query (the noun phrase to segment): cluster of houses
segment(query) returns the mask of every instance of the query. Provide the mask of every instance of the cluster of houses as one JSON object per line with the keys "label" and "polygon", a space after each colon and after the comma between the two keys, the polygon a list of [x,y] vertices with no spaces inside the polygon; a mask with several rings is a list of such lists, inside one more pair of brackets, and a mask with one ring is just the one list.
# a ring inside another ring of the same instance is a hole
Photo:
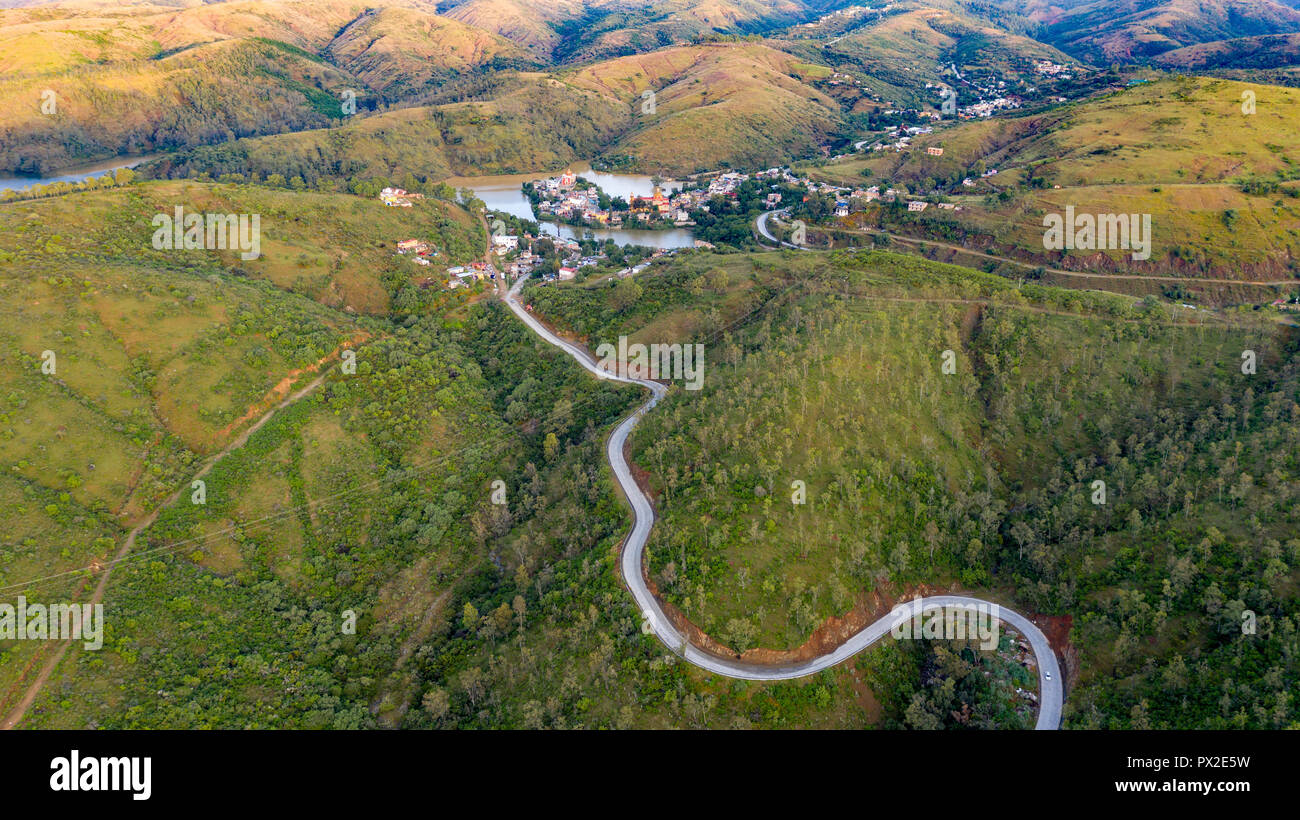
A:
{"label": "cluster of houses", "polygon": [[512,279],[531,274],[541,261],[541,257],[534,254],[530,251],[521,251],[515,258],[504,265],[503,269],[506,275]]}
{"label": "cluster of houses", "polygon": [[647,225],[657,222],[670,222],[677,227],[694,225],[689,212],[703,202],[697,192],[681,192],[666,194],[656,185],[651,196],[633,196],[626,209],[600,208],[601,193],[597,187],[578,188],[576,174],[567,172],[559,176],[542,180],[534,184],[534,189],[541,197],[535,208],[539,218],[621,229],[628,223]]}
{"label": "cluster of houses", "polygon": [[988,118],[998,111],[1003,110],[1016,109],[1021,107],[1021,101],[1015,97],[999,96],[989,100],[958,108],[958,118],[965,119]]}
{"label": "cluster of houses", "polygon": [[380,201],[387,206],[392,207],[412,207],[415,200],[423,199],[423,194],[408,192],[402,188],[386,187],[379,194]]}
{"label": "cluster of houses", "polygon": [[893,4],[885,4],[882,8],[874,9],[869,6],[851,6],[821,15],[816,21],[801,24],[796,28],[809,29],[815,29],[832,22],[847,22],[858,16],[873,13],[882,15],[893,9]]}
{"label": "cluster of houses", "polygon": [[[964,75],[953,70],[955,85],[961,85],[965,90],[963,96],[975,96],[976,102],[956,108],[952,112],[958,119],[965,120],[991,117],[997,111],[1021,108],[1022,100],[1018,97],[1007,93],[1007,81],[990,77],[977,77],[969,71]],[[949,96],[955,92],[945,83],[927,83],[926,89],[933,90],[941,97],[939,107],[949,100]],[[943,66],[939,66],[940,72],[949,73]]]}
{"label": "cluster of houses", "polygon": [[[476,282],[497,278],[498,273],[511,279],[531,274],[543,267],[544,257],[535,251],[534,243],[540,239],[549,240],[563,263],[556,274],[546,267],[543,280],[573,280],[582,268],[596,266],[608,257],[602,252],[584,255],[581,243],[573,239],[550,235],[534,236],[528,232],[521,236],[502,233],[490,236],[491,254],[500,261],[495,262],[475,261],[468,264],[448,267],[442,279],[435,275],[426,277],[418,283],[422,290],[443,281],[451,289],[471,286]],[[442,254],[429,242],[416,238],[398,240],[395,244],[397,255],[411,258],[417,265],[428,266]],[[567,201],[573,193],[594,198],[598,195],[594,186],[582,192],[576,190],[576,177],[570,173],[536,184],[543,196],[561,194]],[[421,198],[420,194],[411,194],[399,188],[385,188],[381,193],[381,200],[391,207],[411,207],[411,200]],[[661,213],[661,204],[670,200],[656,188],[652,196],[633,198],[634,212],[655,210]],[[620,276],[630,275],[644,269],[649,261],[620,272]]]}
{"label": "cluster of houses", "polygon": [[1066,71],[1068,67],[1064,65],[1055,63],[1046,59],[1040,59],[1035,64],[1034,69],[1037,74],[1051,76],[1059,76],[1063,79],[1070,79],[1072,75],[1061,73]]}
{"label": "cluster of houses", "polygon": [[[911,140],[915,137],[932,133],[934,129],[930,126],[908,126],[900,125],[889,131],[883,139],[870,144],[870,151],[892,150],[898,152],[910,150],[911,146]],[[862,150],[867,143],[863,141],[856,144],[857,150]],[[933,118],[939,119],[936,113]]]}
{"label": "cluster of houses", "polygon": [[576,221],[613,227],[621,225],[623,219],[599,207],[599,191],[594,187],[576,189],[577,176],[569,171],[559,176],[542,180],[534,184],[534,188],[541,197],[535,208],[539,218],[551,218],[568,221]]}
{"label": "cluster of houses", "polygon": [[[581,257],[581,244],[573,240],[552,236],[547,236],[553,243],[556,251],[562,258],[561,278],[573,279],[578,268],[588,264],[597,264],[603,255],[592,257]],[[512,279],[531,274],[541,266],[544,258],[530,250],[519,250],[503,267],[505,274]],[[530,246],[538,238],[526,233],[522,238]],[[518,249],[520,237],[501,237],[507,240],[515,240],[514,247]],[[549,272],[543,278],[550,278]]]}
{"label": "cluster of houses", "polygon": [[[787,168],[773,168],[755,173],[753,178],[801,187],[813,194],[836,196],[835,212],[836,217],[846,217],[855,209],[855,205],[862,206],[875,201],[893,203],[907,193],[890,187],[882,190],[878,185],[862,188],[852,188],[814,181],[797,175]],[[781,193],[767,194],[766,203],[769,208],[778,207],[781,201]],[[918,200],[908,201],[909,211],[924,211],[929,203]],[[962,210],[962,206],[949,203],[940,203],[939,208],[946,210]]]}
{"label": "cluster of houses", "polygon": [[[888,188],[882,192],[878,186],[872,186],[865,189],[837,189],[839,193],[847,192],[846,198],[836,200],[835,215],[839,217],[847,217],[854,209],[854,201],[859,202],[863,205],[875,201],[890,203],[897,201],[905,193],[892,188]],[[925,211],[929,204],[926,200],[907,200],[908,211],[917,212]],[[964,207],[953,203],[939,203],[939,209],[960,211]]]}
{"label": "cluster of houses", "polygon": [[[988,178],[998,174],[998,169],[988,169],[981,174],[982,179]],[[968,177],[963,179],[962,184],[965,187],[972,187],[975,185],[975,181]]]}
{"label": "cluster of houses", "polygon": [[[467,287],[478,281],[488,278],[489,273],[484,262],[477,261],[465,266],[456,266],[448,268],[447,272],[448,278],[447,284],[449,288]],[[433,279],[428,279],[421,283],[421,288],[433,283]]]}
{"label": "cluster of houses", "polygon": [[676,226],[688,226],[696,224],[690,219],[689,212],[705,203],[697,192],[679,192],[665,195],[656,185],[650,197],[634,197],[630,203],[631,216],[629,220],[641,223],[648,223],[656,221],[670,221]]}
{"label": "cluster of houses", "polygon": [[440,252],[435,249],[428,243],[418,239],[412,238],[397,241],[396,246],[399,255],[411,255],[413,261],[422,266],[427,266],[431,263],[431,259],[439,256]]}
{"label": "cluster of houses", "polygon": [[[556,275],[546,271],[542,279],[548,281],[554,279],[573,280],[581,268],[598,265],[607,256],[599,252],[593,255],[582,255],[582,248],[580,243],[572,239],[555,236],[535,237],[530,233],[522,236],[493,236],[494,251],[500,255],[514,254],[503,266],[502,271],[511,279],[532,274],[542,265],[544,258],[528,249],[536,239],[545,238],[550,240],[562,260],[562,265]],[[521,239],[526,247],[521,250]]]}

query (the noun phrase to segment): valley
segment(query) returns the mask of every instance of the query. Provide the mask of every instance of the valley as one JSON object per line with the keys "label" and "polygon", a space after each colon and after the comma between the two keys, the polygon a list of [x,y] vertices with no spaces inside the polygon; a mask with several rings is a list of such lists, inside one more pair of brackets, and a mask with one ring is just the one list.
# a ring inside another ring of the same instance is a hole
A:
{"label": "valley", "polygon": [[[103,604],[103,649],[0,635],[0,727],[19,730],[402,729],[1277,730],[1295,728],[1300,661],[1300,93],[1300,10],[1276,0],[1099,4],[1090,0],[449,0],[231,0],[0,3],[0,599]],[[921,613],[967,607],[991,617],[992,635],[920,633]],[[608,351],[640,350],[662,370],[611,374]],[[689,377],[668,365],[696,350]],[[919,631],[899,632],[909,604]]]}

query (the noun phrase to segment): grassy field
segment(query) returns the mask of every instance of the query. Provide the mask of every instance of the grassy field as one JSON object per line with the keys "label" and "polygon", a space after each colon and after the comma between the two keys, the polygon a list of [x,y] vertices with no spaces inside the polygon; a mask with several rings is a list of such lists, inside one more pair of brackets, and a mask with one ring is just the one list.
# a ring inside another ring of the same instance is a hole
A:
{"label": "grassy field", "polygon": [[[33,600],[84,594],[81,570],[112,555],[126,531],[169,496],[204,458],[238,434],[238,422],[296,368],[309,366],[351,337],[355,322],[308,301],[280,293],[265,283],[204,277],[124,263],[88,264],[77,276],[48,274],[48,266],[5,265],[0,285],[5,297],[0,313],[5,363],[0,383],[6,403],[0,418],[1,491],[8,499],[0,580],[7,601],[24,592]],[[8,703],[15,676],[24,671],[34,645],[22,641],[5,648],[0,690]],[[55,366],[52,373],[41,372],[47,360]],[[49,583],[28,582],[56,575]]]}
{"label": "grassy field", "polygon": [[[800,71],[791,56],[759,44],[720,44],[663,49],[649,54],[603,61],[562,77],[572,85],[612,95],[636,112],[631,130],[604,151],[610,158],[631,157],[632,167],[647,172],[678,174],[714,169],[725,163],[739,167],[770,166],[808,153],[840,126],[840,111],[834,101],[792,76]],[[655,94],[654,111],[642,112],[643,94],[649,90]]]}
{"label": "grassy field", "polygon": [[[729,166],[773,165],[809,153],[842,126],[838,104],[793,75],[804,72],[791,56],[761,45],[730,43],[672,48],[550,73],[507,73],[484,99],[394,110],[358,119],[335,128],[241,140],[220,146],[199,148],[170,158],[166,167],[186,167],[216,175],[229,172],[300,176],[313,187],[317,180],[398,179],[406,173],[434,181],[455,175],[511,174],[553,169],[570,162],[598,159],[613,168],[676,175]],[[656,93],[654,110],[642,111],[646,91]]]}
{"label": "grassy field", "polygon": [[[364,312],[386,314],[390,295],[408,286],[415,273],[391,262],[394,238],[421,235],[461,260],[479,256],[478,224],[457,208],[428,200],[414,209],[390,209],[360,198],[168,181],[0,205],[0,271],[0,334],[4,339],[0,452],[7,505],[4,559],[0,574],[8,598],[28,590],[27,580],[71,572],[31,591],[32,596],[84,594],[80,570],[111,555],[127,532],[187,480],[203,459],[219,451],[293,389],[337,365],[339,349],[357,346],[385,332],[361,317]],[[152,215],[170,212],[178,203],[188,210],[261,214],[265,233],[260,260],[243,261],[235,250],[164,252],[151,247]],[[6,704],[33,656],[31,643],[9,645],[0,688]],[[249,509],[275,501],[275,489],[267,486],[249,496]]]}
{"label": "grassy field", "polygon": [[[104,417],[92,472],[53,436],[9,440],[1,492],[26,538],[6,555],[6,583],[81,566],[116,543],[124,528],[114,517],[125,470],[143,470],[140,498],[184,485],[200,453],[179,431],[156,408],[189,382],[159,380],[200,351],[241,393],[191,422],[210,434],[244,398],[355,330],[366,330],[354,376],[330,367],[318,391],[277,415],[207,473],[207,503],[168,506],[112,577],[106,650],[71,654],[30,712],[27,726],[576,727],[929,725],[973,702],[975,725],[1021,725],[1027,714],[1011,695],[1020,667],[955,646],[891,647],[810,679],[774,685],[721,680],[682,666],[646,635],[617,574],[615,548],[627,525],[603,460],[603,431],[639,400],[637,390],[594,386],[569,358],[540,344],[492,302],[433,306],[361,319],[261,280],[116,260],[97,267],[93,287],[18,275],[7,333],[26,327],[71,349],[66,388],[36,375],[8,388],[17,398],[10,425],[61,415],[75,439]],[[905,589],[962,588],[1032,611],[1077,614],[1071,643],[1084,666],[1067,719],[1078,725],[1286,725],[1290,713],[1271,706],[1294,679],[1284,640],[1246,644],[1218,627],[1247,605],[1283,635],[1297,615],[1285,592],[1296,584],[1293,503],[1294,345],[1274,327],[1175,312],[1107,294],[1058,290],[892,254],[691,254],[656,264],[634,280],[638,298],[625,302],[607,284],[529,289],[533,309],[593,342],[626,333],[641,341],[703,339],[707,345],[705,390],[676,391],[645,419],[631,447],[663,514],[650,542],[651,573],[663,596],[721,644],[758,651],[799,648],[829,617],[877,609]],[[1251,659],[1225,712],[1217,703],[1233,652]],[[3,645],[8,693],[37,650]],[[1159,688],[1181,666],[1198,674],[1183,686],[1188,708]],[[1259,352],[1258,381],[1235,375],[1243,348]],[[1112,500],[1100,510],[1085,500],[1095,476],[1107,481]],[[790,504],[793,481],[806,483],[807,504]],[[951,678],[955,701],[925,694]],[[32,227],[33,247],[65,247]],[[280,358],[249,357],[249,337]],[[490,501],[495,479],[505,483],[507,504]],[[956,373],[942,373],[943,351],[955,352]],[[20,365],[36,372],[38,351],[25,351]],[[77,594],[77,577],[46,593]],[[339,627],[355,612],[356,634]],[[294,339],[264,330],[273,321]]]}
{"label": "grassy field", "polygon": [[[950,84],[954,80],[940,68],[958,64],[965,71],[991,72],[1015,85],[1015,79],[1032,77],[1032,61],[1045,58],[1060,63],[1073,62],[1053,47],[983,23],[959,9],[922,6],[918,8],[902,8],[892,14],[885,14],[816,47],[826,62],[863,79],[864,85],[892,107],[904,106],[922,108],[937,104],[937,95],[923,87],[926,82]],[[797,39],[788,42],[792,50],[801,47]]]}
{"label": "grassy field", "polygon": [[[253,186],[160,180],[107,191],[94,191],[0,206],[0,222],[5,228],[0,244],[0,261],[29,266],[51,257],[79,267],[113,261],[207,274],[225,271],[270,282],[282,289],[302,294],[328,306],[361,314],[386,314],[393,276],[398,282],[430,275],[433,268],[420,268],[395,255],[396,241],[413,237],[428,240],[440,253],[436,260],[442,266],[461,264],[482,257],[482,227],[464,209],[428,198],[411,208],[387,208],[378,200],[338,194],[321,194]],[[177,251],[155,249],[152,244],[155,214],[173,215],[179,205],[187,213],[258,214],[261,233],[259,258],[244,260],[242,249]]]}

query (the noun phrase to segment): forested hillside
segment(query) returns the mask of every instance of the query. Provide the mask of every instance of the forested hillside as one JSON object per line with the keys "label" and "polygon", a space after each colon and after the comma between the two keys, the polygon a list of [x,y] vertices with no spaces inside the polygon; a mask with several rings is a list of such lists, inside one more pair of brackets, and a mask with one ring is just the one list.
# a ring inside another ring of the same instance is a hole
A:
{"label": "forested hillside", "polygon": [[[785,259],[781,262],[705,259],[641,281],[637,305],[620,310],[612,289],[539,288],[533,306],[594,342],[627,333],[633,341],[707,340],[710,366],[703,391],[679,391],[638,429],[632,452],[660,501],[662,518],[648,548],[651,573],[662,595],[712,639],[736,651],[799,650],[830,619],[873,610],[908,589],[963,589],[1045,614],[1074,614],[1070,655],[1082,696],[1068,721],[1100,726],[1280,726],[1294,721],[1283,694],[1294,678],[1297,560],[1294,468],[1299,388],[1294,335],[1271,326],[1188,320],[1121,298],[1009,285],[997,277],[880,254]],[[1243,635],[1241,613],[1249,608],[1261,631]],[[1242,374],[1243,352],[1257,356],[1258,373]],[[943,351],[955,353],[956,374],[942,374]],[[792,504],[796,480],[807,486],[807,504]],[[1094,503],[1096,480],[1107,485],[1105,504]],[[1160,688],[1179,668],[1177,688]],[[782,294],[774,308],[762,294]]]}

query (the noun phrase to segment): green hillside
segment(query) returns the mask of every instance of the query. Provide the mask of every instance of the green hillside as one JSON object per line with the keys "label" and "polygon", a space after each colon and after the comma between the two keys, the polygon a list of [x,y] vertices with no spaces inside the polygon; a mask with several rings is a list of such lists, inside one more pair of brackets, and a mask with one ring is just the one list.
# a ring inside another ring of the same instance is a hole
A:
{"label": "green hillside", "polygon": [[[430,198],[411,208],[387,208],[376,199],[247,185],[167,181],[139,183],[125,187],[0,205],[0,262],[23,266],[56,263],[83,266],[112,262],[202,273],[225,271],[269,282],[349,313],[386,315],[390,297],[420,269],[395,255],[395,243],[405,238],[424,238],[439,250],[441,266],[480,259],[484,242],[481,224],[458,206]],[[154,249],[155,215],[172,215],[178,206],[185,212],[258,215],[261,233],[258,259],[245,259],[241,249],[178,251]]]}
{"label": "green hillside", "polygon": [[[932,207],[918,215],[892,208],[871,208],[849,220],[848,227],[886,227],[910,235],[1020,259],[1031,265],[1116,275],[1128,273],[1186,278],[1182,284],[1211,302],[1268,301],[1287,291],[1300,257],[1300,213],[1297,160],[1290,124],[1300,113],[1300,97],[1295,89],[1182,76],[1146,83],[1042,115],[964,124],[917,138],[911,151],[887,152],[810,170],[814,177],[851,185],[893,184],[919,198],[946,199],[963,207],[961,212]],[[1149,260],[1135,260],[1123,249],[1100,250],[1094,253],[1046,251],[1043,244],[1045,214],[1064,213],[1068,205],[1077,213],[1152,214],[1152,254]],[[1196,284],[1197,278],[1282,283],[1274,287],[1252,291]],[[1158,280],[1147,287],[1132,281],[1078,283],[1086,287],[1117,287],[1134,293],[1161,292]],[[1247,99],[1254,100],[1253,114],[1243,113]],[[942,157],[928,154],[930,147],[943,147]],[[966,177],[977,183],[969,189],[960,183]]]}
{"label": "green hillside", "polygon": [[[1082,705],[1066,719],[1082,725],[1136,725],[1139,710],[1151,725],[1281,725],[1290,713],[1253,711],[1254,698],[1231,699],[1245,708],[1238,719],[1216,706],[1227,658],[1248,651],[1263,665],[1246,684],[1271,703],[1280,686],[1262,670],[1282,661],[1277,644],[1229,634],[1230,614],[1201,602],[1221,593],[1293,630],[1297,551],[1290,475],[1295,457],[1277,448],[1291,434],[1298,378],[1294,338],[1270,325],[1193,321],[1119,297],[1013,285],[995,277],[891,254],[698,257],[641,280],[637,306],[618,310],[606,287],[542,287],[528,294],[535,309],[594,342],[626,333],[633,342],[704,340],[709,367],[700,393],[679,389],[636,430],[631,456],[646,471],[662,515],[648,546],[651,576],[664,598],[720,646],[779,661],[825,645],[845,624],[870,621],[907,590],[959,589],[1048,614],[1075,613],[1070,653],[1078,653]],[[1164,667],[1198,663],[1208,670],[1203,684],[1185,680],[1191,709],[1160,687]],[[1241,373],[1241,351],[1253,350],[1261,365],[1255,378]],[[1206,538],[1224,556],[1267,555],[1215,561],[1194,546]],[[1164,620],[1132,622],[1120,599]],[[1090,503],[1096,479],[1110,488],[1105,505]],[[954,351],[956,374],[942,373],[943,351]],[[805,482],[807,504],[793,504],[795,480]]]}

